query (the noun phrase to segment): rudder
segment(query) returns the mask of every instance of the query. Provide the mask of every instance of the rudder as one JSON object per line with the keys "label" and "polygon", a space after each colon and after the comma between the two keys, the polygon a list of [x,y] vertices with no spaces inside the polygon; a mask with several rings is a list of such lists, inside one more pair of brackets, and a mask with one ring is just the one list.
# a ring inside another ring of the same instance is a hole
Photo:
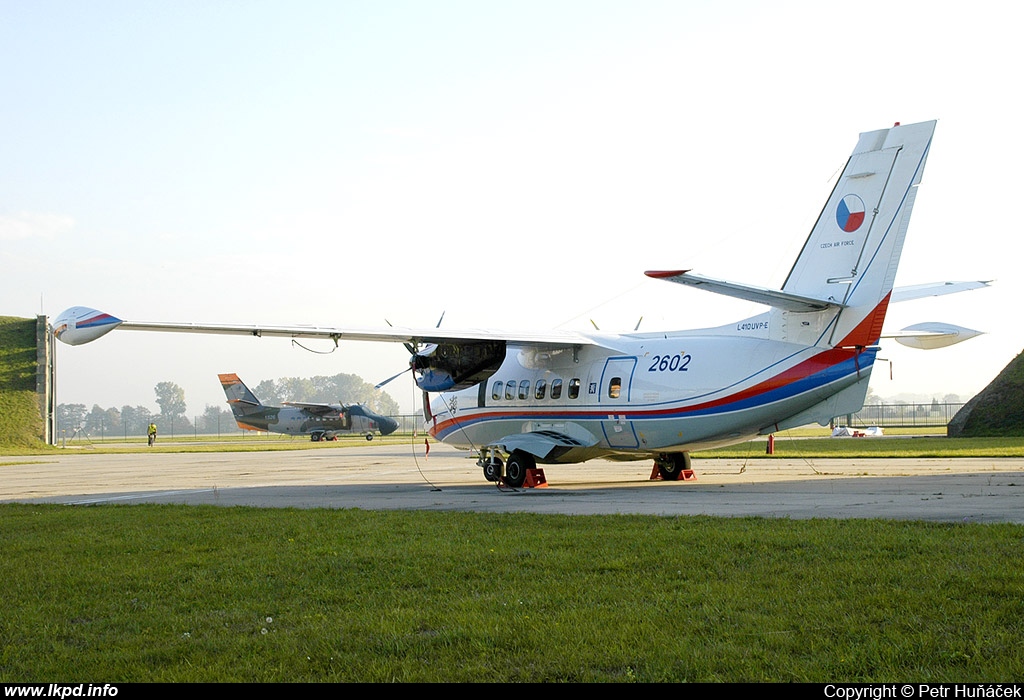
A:
{"label": "rudder", "polygon": [[819,341],[831,345],[865,347],[878,343],[916,195],[935,129],[935,121],[877,130],[862,134],[782,288],[784,292],[833,302],[843,307]]}

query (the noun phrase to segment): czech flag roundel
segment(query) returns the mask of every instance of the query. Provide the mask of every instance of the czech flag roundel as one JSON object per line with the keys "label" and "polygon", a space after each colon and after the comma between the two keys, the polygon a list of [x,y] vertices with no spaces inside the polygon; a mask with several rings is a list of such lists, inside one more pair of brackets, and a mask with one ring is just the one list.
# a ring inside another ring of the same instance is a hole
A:
{"label": "czech flag roundel", "polygon": [[837,223],[841,230],[848,233],[856,231],[863,223],[865,218],[865,206],[863,200],[858,196],[854,194],[848,194],[840,202],[836,211],[836,217]]}

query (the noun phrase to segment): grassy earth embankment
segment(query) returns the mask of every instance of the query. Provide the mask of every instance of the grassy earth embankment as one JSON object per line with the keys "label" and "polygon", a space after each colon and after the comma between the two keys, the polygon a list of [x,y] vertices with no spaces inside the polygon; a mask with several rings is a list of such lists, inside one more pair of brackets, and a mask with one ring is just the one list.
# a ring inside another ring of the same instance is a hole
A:
{"label": "grassy earth embankment", "polygon": [[41,439],[43,424],[36,390],[36,320],[0,316],[0,444],[8,448],[40,448],[45,446]]}

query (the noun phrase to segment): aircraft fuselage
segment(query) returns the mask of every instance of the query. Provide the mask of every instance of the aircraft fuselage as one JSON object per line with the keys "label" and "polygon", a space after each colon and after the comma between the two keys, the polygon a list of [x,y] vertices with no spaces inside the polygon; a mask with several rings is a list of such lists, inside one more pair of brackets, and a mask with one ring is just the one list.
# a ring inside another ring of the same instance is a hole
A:
{"label": "aircraft fuselage", "polygon": [[247,429],[294,435],[311,435],[318,439],[329,439],[338,434],[370,434],[380,429],[375,421],[363,416],[347,416],[342,412],[319,414],[303,409],[284,407],[272,407],[266,406],[257,412],[235,418],[239,426]]}
{"label": "aircraft fuselage", "polygon": [[[534,444],[530,450],[540,463],[574,462],[599,457],[642,459],[658,453],[688,451],[737,442],[780,429],[779,416],[800,416],[801,424],[829,420],[844,411],[842,390],[868,380],[876,349],[823,348],[754,337],[680,335],[623,337],[619,346],[632,351],[619,354],[591,346],[551,354],[510,346],[504,363],[488,381],[472,388],[440,395],[432,404],[430,430],[437,439],[470,450],[504,441],[511,434],[529,435],[548,432],[569,438],[545,451],[544,445]],[[850,411],[859,409],[863,391],[852,397]],[[813,409],[827,400],[819,415]]]}

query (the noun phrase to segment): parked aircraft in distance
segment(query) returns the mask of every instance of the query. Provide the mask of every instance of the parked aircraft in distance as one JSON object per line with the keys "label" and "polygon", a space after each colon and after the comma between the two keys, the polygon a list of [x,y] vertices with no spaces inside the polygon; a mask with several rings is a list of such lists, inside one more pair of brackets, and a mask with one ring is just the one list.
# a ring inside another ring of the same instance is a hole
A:
{"label": "parked aircraft in distance", "polygon": [[633,460],[651,458],[664,480],[674,480],[690,470],[690,453],[817,422],[822,425],[862,407],[881,338],[888,337],[924,350],[965,340],[978,332],[945,324],[918,324],[897,335],[883,334],[883,322],[890,302],[984,287],[988,282],[953,282],[892,289],[903,244],[936,123],[931,121],[862,133],[780,291],[725,281],[679,269],[645,273],[650,277],[744,299],[771,307],[759,315],[710,329],[623,333],[556,331],[534,333],[385,328],[374,330],[326,327],[240,325],[125,321],[82,306],[67,310],[56,321],[55,335],[68,344],[86,343],[114,329],[368,341],[401,342],[411,351],[409,368],[424,396],[424,412],[430,433],[439,440],[475,452],[486,479],[519,486],[535,464],[581,463],[591,459]]}
{"label": "parked aircraft in distance", "polygon": [[383,435],[389,435],[398,429],[398,423],[395,419],[379,415],[360,404],[345,405],[293,402],[286,402],[280,407],[264,405],[242,381],[237,375],[232,373],[218,375],[229,404],[239,427],[243,429],[294,435],[309,434],[311,441],[334,440],[340,434],[364,434],[367,440],[372,440],[374,430]]}

